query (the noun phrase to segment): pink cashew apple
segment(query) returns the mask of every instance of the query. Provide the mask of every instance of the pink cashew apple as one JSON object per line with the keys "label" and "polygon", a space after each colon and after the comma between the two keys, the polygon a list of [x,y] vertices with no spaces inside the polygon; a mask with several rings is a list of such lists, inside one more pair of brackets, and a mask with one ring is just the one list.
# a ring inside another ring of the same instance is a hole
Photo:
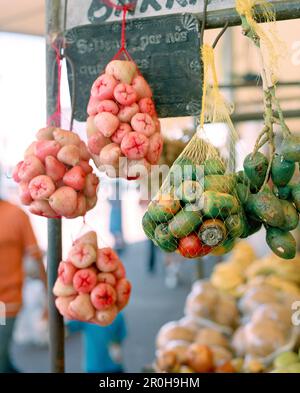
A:
{"label": "pink cashew apple", "polygon": [[77,206],[77,195],[76,191],[72,188],[67,186],[63,186],[59,188],[51,195],[49,199],[49,203],[52,209],[60,216],[67,216],[72,214],[75,210]]}
{"label": "pink cashew apple", "polygon": [[68,258],[74,265],[75,267],[80,268],[86,268],[90,266],[95,262],[96,262],[97,256],[96,251],[92,245],[91,244],[87,244],[77,243],[79,244],[74,244],[69,253]]}
{"label": "pink cashew apple", "polygon": [[115,290],[111,285],[104,283],[100,283],[92,290],[91,295],[91,301],[94,307],[98,310],[103,310],[108,309],[115,304],[115,303],[117,299],[117,295]]}

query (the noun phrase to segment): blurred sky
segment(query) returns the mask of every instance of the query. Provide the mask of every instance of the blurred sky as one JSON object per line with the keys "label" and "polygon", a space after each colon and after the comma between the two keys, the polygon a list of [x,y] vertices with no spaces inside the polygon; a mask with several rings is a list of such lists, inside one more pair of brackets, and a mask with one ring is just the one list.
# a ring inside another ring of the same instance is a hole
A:
{"label": "blurred sky", "polygon": [[45,73],[44,38],[10,33],[0,33],[0,49],[1,53],[0,70],[0,100],[1,114],[0,137],[0,158],[2,165],[6,166],[15,164],[23,154],[25,146],[29,145],[32,140],[35,133],[45,122]]}

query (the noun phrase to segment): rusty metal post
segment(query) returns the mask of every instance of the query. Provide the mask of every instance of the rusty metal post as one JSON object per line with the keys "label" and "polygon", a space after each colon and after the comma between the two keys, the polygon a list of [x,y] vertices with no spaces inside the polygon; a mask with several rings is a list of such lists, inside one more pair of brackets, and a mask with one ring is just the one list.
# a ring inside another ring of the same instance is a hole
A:
{"label": "rusty metal post", "polygon": [[[55,307],[55,300],[52,291],[53,286],[57,277],[57,271],[58,265],[62,258],[61,219],[48,219],[48,239],[47,262],[48,291],[49,319],[49,340],[50,356],[51,372],[56,373],[64,373],[64,324],[63,319]],[[50,44],[57,34],[61,31],[60,26],[60,0],[46,0],[46,60],[47,104],[47,118],[55,112],[57,96],[57,67],[55,67],[55,53]]]}

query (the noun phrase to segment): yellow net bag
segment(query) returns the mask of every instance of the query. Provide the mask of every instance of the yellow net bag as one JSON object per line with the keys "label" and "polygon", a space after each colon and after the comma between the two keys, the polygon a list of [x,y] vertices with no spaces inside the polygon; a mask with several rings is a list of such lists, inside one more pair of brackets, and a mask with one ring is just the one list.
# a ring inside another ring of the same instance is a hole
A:
{"label": "yellow net bag", "polygon": [[230,251],[233,247],[236,238],[247,235],[247,228],[242,208],[236,190],[237,181],[235,174],[229,173],[226,169],[231,158],[225,162],[217,149],[208,140],[204,126],[205,122],[215,123],[216,128],[220,122],[227,125],[232,142],[236,141],[236,133],[230,118],[232,106],[227,104],[219,89],[213,49],[210,45],[204,45],[201,51],[204,74],[202,108],[200,119],[200,124],[191,140],[173,164],[164,183],[156,196],[149,205],[143,219],[143,227],[146,234],[160,249],[166,252],[177,252],[187,258],[199,258],[212,252],[218,255]]}

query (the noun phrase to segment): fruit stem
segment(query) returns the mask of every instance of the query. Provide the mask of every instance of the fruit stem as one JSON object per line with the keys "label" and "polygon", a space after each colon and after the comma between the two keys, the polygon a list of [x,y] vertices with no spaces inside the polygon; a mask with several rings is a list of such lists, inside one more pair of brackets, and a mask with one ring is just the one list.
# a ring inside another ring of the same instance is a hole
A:
{"label": "fruit stem", "polygon": [[273,102],[274,102],[278,113],[279,119],[279,124],[281,125],[284,138],[285,138],[291,134],[291,132],[288,127],[285,121],[282,109],[279,101],[276,95],[276,88],[277,87],[273,86],[271,88],[270,86],[270,91],[272,98]]}
{"label": "fruit stem", "polygon": [[[257,138],[254,149],[252,155],[253,156],[264,144],[268,142],[269,138],[268,133],[268,127],[266,126],[265,125],[262,131]],[[265,137],[264,138],[264,139],[261,138]]]}
{"label": "fruit stem", "polygon": [[271,93],[269,89],[268,89],[264,91],[264,92],[265,120],[265,124],[267,128],[268,135],[269,149],[270,153],[269,162],[264,182],[261,189],[263,189],[266,185],[268,181],[270,175],[272,164],[272,163],[275,153],[274,135],[273,128],[273,120],[272,97]]}
{"label": "fruit stem", "polygon": [[[288,137],[291,133],[285,121],[282,109],[281,108],[280,103],[276,95],[276,86],[273,82],[272,78],[271,71],[267,69],[262,49],[260,43],[260,38],[252,28],[249,24],[245,15],[241,15],[242,26],[243,30],[243,34],[249,38],[254,44],[257,49],[261,64],[261,76],[263,84],[264,97],[265,115],[265,127],[263,131],[258,138],[255,147],[254,152],[257,152],[265,143],[269,141],[271,154],[273,155],[273,151],[275,152],[273,125],[278,124],[281,126],[284,138]],[[278,119],[274,117],[272,107],[273,103],[275,104],[278,114]],[[260,137],[261,139],[266,131],[269,136],[260,142]]]}

